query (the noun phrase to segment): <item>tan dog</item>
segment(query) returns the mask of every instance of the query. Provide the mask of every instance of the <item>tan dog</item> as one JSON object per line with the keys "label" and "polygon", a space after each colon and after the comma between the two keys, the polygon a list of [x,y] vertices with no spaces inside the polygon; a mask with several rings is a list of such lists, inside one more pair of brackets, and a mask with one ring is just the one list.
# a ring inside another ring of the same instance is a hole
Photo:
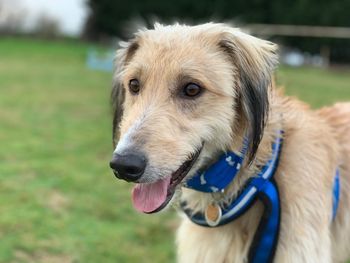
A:
{"label": "tan dog", "polygon": [[[193,211],[204,211],[208,205],[222,198],[234,198],[248,181],[271,156],[271,143],[275,140],[276,130],[284,130],[284,142],[279,164],[275,177],[279,190],[281,202],[281,219],[280,232],[274,262],[345,262],[350,256],[350,104],[340,104],[314,112],[301,102],[287,97],[275,89],[271,77],[277,63],[276,46],[269,42],[253,37],[227,25],[210,23],[197,26],[186,26],[182,25],[164,26],[156,24],[154,29],[138,31],[132,40],[118,51],[115,84],[112,95],[114,110],[113,134],[116,147],[111,165],[118,177],[136,183],[133,193],[133,202],[136,209],[146,213],[157,212],[168,204],[176,191]],[[245,214],[225,226],[214,228],[205,228],[194,224],[184,217],[177,236],[178,262],[246,262],[249,249],[263,210],[261,203],[257,202]],[[246,157],[244,167],[223,194],[206,194],[184,188],[180,185],[196,171],[212,164],[221,153],[229,150],[237,152],[241,149],[243,137],[249,133],[249,153]],[[336,218],[332,222],[332,188],[336,167],[340,167],[341,181],[340,203]]]}

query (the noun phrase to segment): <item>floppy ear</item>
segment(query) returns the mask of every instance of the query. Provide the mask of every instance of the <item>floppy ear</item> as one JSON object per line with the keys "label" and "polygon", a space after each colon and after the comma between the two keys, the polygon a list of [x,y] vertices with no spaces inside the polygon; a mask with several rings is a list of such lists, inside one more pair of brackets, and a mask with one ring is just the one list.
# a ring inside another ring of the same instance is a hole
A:
{"label": "floppy ear", "polygon": [[219,44],[222,49],[229,55],[230,59],[234,65],[235,69],[236,88],[239,94],[238,99],[239,110],[242,114],[242,123],[245,127],[249,141],[249,164],[253,161],[263,135],[265,125],[267,121],[269,109],[269,90],[271,86],[271,80],[273,71],[277,64],[276,45],[270,42],[259,39],[244,33],[236,29],[231,29],[224,33],[224,37]]}
{"label": "floppy ear", "polygon": [[120,48],[117,52],[115,60],[115,69],[113,81],[113,85],[111,95],[111,103],[113,114],[112,136],[114,148],[119,138],[120,135],[119,130],[119,125],[121,121],[123,113],[123,106],[125,98],[125,90],[122,83],[120,79],[122,73],[125,67],[135,53],[139,47],[138,41],[134,40],[129,42],[120,42]]}

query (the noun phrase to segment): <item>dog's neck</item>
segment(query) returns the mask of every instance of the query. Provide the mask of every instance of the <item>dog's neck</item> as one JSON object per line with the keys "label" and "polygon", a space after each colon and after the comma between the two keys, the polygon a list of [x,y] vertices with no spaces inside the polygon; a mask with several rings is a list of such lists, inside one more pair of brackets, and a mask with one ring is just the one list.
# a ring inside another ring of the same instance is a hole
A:
{"label": "dog's neck", "polygon": [[[265,127],[263,136],[256,155],[252,163],[248,165],[248,158],[246,158],[242,168],[225,190],[224,192],[212,193],[205,193],[194,190],[183,188],[182,193],[181,200],[186,202],[188,207],[194,212],[205,211],[209,204],[216,203],[223,204],[232,202],[230,201],[235,198],[245,185],[248,179],[257,174],[262,166],[270,159],[272,153],[271,146],[277,135],[276,131],[282,130],[282,124],[281,115],[278,104],[270,105],[269,117]],[[239,135],[235,136],[235,140],[233,141],[229,150],[238,153],[242,148],[244,137],[244,132],[239,133]]]}

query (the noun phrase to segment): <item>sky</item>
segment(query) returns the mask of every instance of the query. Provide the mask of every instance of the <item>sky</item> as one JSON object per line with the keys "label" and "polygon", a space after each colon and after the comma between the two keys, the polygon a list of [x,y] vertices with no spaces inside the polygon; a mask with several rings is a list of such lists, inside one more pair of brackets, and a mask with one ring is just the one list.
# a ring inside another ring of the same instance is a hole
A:
{"label": "sky", "polygon": [[[61,31],[65,34],[73,36],[79,35],[81,31],[88,13],[88,10],[85,4],[86,0],[17,0],[18,4],[21,7],[25,8],[26,12],[27,12],[26,23],[29,27],[34,24],[36,19],[40,14],[44,14],[48,16],[56,19],[59,23]],[[7,1],[12,1],[10,0],[4,0]]]}

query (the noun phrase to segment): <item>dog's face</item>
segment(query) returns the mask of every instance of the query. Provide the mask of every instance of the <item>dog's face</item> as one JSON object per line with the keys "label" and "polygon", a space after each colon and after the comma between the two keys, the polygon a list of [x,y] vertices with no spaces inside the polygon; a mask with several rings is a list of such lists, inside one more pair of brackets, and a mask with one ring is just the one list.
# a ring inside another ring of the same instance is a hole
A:
{"label": "dog's face", "polygon": [[268,42],[260,40],[224,25],[216,24],[206,24],[199,26],[166,26],[156,25],[155,29],[142,31],[136,34],[134,39],[118,52],[115,82],[112,98],[115,109],[113,132],[116,147],[111,165],[117,177],[138,183],[133,191],[134,206],[140,211],[148,213],[161,210],[171,199],[177,186],[188,176],[201,166],[205,157],[230,149],[236,139],[246,135],[250,140],[250,157],[253,158],[259,144],[266,119],[268,103],[268,89],[271,73],[276,62],[275,46]]}

